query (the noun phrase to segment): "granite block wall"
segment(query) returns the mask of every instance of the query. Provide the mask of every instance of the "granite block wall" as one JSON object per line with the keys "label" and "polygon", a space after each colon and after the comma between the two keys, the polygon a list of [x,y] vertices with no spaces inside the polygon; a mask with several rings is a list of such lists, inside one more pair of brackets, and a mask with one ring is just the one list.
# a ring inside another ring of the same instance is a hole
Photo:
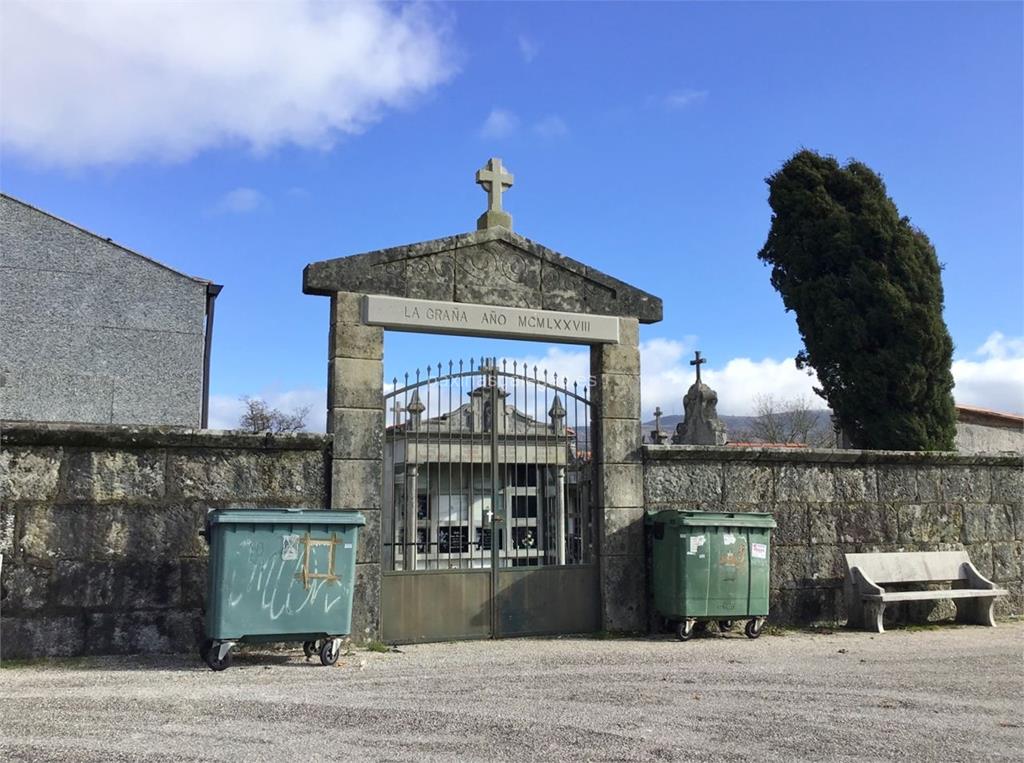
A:
{"label": "granite block wall", "polygon": [[[338,435],[260,435],[153,428],[99,427],[37,424],[1,424],[0,433],[0,654],[4,659],[85,654],[189,651],[200,637],[206,575],[206,546],[199,534],[208,507],[331,507],[332,450]],[[643,446],[643,508],[637,517],[625,510],[605,511],[603,549],[642,540],[643,513],[671,509],[722,511],[771,511],[777,520],[772,557],[772,620],[792,624],[844,621],[842,553],[862,551],[966,549],[980,570],[1012,593],[997,604],[998,615],[1024,614],[1024,471],[1020,457],[845,451],[802,451],[674,446]],[[603,586],[605,620],[630,631],[644,627],[644,556],[628,557],[633,574],[616,576],[617,586]],[[364,576],[357,584],[356,611],[376,612],[378,587]],[[895,619],[946,616],[941,604],[889,610]],[[625,523],[606,521],[621,513]]]}
{"label": "granite block wall", "polygon": [[[1020,456],[862,451],[748,449],[727,447],[644,446],[646,512],[668,509],[718,511],[771,511],[778,524],[773,537],[772,572],[772,621],[789,624],[846,621],[842,584],[845,573],[843,553],[908,550],[966,550],[981,573],[1010,591],[1010,596],[997,600],[996,615],[1024,615],[1024,465]],[[888,608],[886,614],[895,621],[950,617],[953,605],[924,603]]]}
{"label": "granite block wall", "polygon": [[0,655],[3,659],[111,653],[191,651],[201,634],[206,575],[207,545],[200,534],[208,507],[328,507],[331,440],[325,435],[258,435],[181,429],[67,426],[39,424],[0,424],[0,553],[4,558],[0,583]]}

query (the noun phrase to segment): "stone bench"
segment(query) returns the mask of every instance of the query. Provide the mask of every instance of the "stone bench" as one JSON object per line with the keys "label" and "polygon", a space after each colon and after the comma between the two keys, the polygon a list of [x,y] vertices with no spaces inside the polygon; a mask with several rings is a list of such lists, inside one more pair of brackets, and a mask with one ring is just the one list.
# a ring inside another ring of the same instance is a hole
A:
{"label": "stone bench", "polygon": [[[883,613],[887,603],[898,602],[951,599],[956,604],[956,622],[994,626],[993,609],[995,598],[1008,594],[978,572],[965,551],[942,551],[938,552],[910,552],[845,554],[847,569],[845,588],[849,627],[860,627],[880,633],[884,632]],[[883,586],[889,584],[934,583],[950,582],[952,587],[936,590],[887,592]]]}

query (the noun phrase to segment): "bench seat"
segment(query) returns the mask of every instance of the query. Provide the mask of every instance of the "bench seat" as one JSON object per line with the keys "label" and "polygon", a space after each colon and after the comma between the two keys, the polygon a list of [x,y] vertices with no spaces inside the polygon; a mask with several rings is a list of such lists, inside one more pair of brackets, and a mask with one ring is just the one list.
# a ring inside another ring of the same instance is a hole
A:
{"label": "bench seat", "polygon": [[[863,627],[879,633],[883,633],[883,614],[886,604],[897,602],[937,600],[953,600],[957,610],[957,621],[994,626],[993,606],[996,598],[1009,593],[980,574],[964,551],[946,552],[902,552],[846,554],[847,575],[844,587],[848,613],[848,626]],[[950,582],[955,587],[920,591],[885,591],[886,584],[937,583]]]}
{"label": "bench seat", "polygon": [[899,602],[904,601],[913,601],[947,599],[989,597],[993,597],[1003,595],[1007,595],[1007,591],[1003,589],[941,589],[935,590],[900,592],[889,592],[882,594],[865,594],[861,597],[867,601]]}

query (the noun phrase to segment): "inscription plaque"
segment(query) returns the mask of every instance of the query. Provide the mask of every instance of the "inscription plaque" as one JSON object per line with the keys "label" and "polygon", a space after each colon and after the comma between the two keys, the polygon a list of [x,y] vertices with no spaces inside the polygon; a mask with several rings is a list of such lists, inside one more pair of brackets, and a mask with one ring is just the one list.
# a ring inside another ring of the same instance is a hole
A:
{"label": "inscription plaque", "polygon": [[403,298],[377,295],[366,295],[363,306],[363,319],[366,324],[402,331],[494,337],[582,344],[615,343],[619,341],[618,317],[563,312]]}

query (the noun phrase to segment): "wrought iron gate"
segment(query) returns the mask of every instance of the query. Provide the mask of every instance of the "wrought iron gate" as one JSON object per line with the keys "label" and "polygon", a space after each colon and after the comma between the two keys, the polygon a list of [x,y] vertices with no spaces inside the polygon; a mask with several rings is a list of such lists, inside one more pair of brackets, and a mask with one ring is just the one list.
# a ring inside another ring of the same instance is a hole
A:
{"label": "wrought iron gate", "polygon": [[516,362],[472,359],[435,366],[395,380],[385,398],[385,441],[382,532],[382,633],[388,641],[405,642],[594,631],[600,624],[592,490],[590,404],[586,387]]}

